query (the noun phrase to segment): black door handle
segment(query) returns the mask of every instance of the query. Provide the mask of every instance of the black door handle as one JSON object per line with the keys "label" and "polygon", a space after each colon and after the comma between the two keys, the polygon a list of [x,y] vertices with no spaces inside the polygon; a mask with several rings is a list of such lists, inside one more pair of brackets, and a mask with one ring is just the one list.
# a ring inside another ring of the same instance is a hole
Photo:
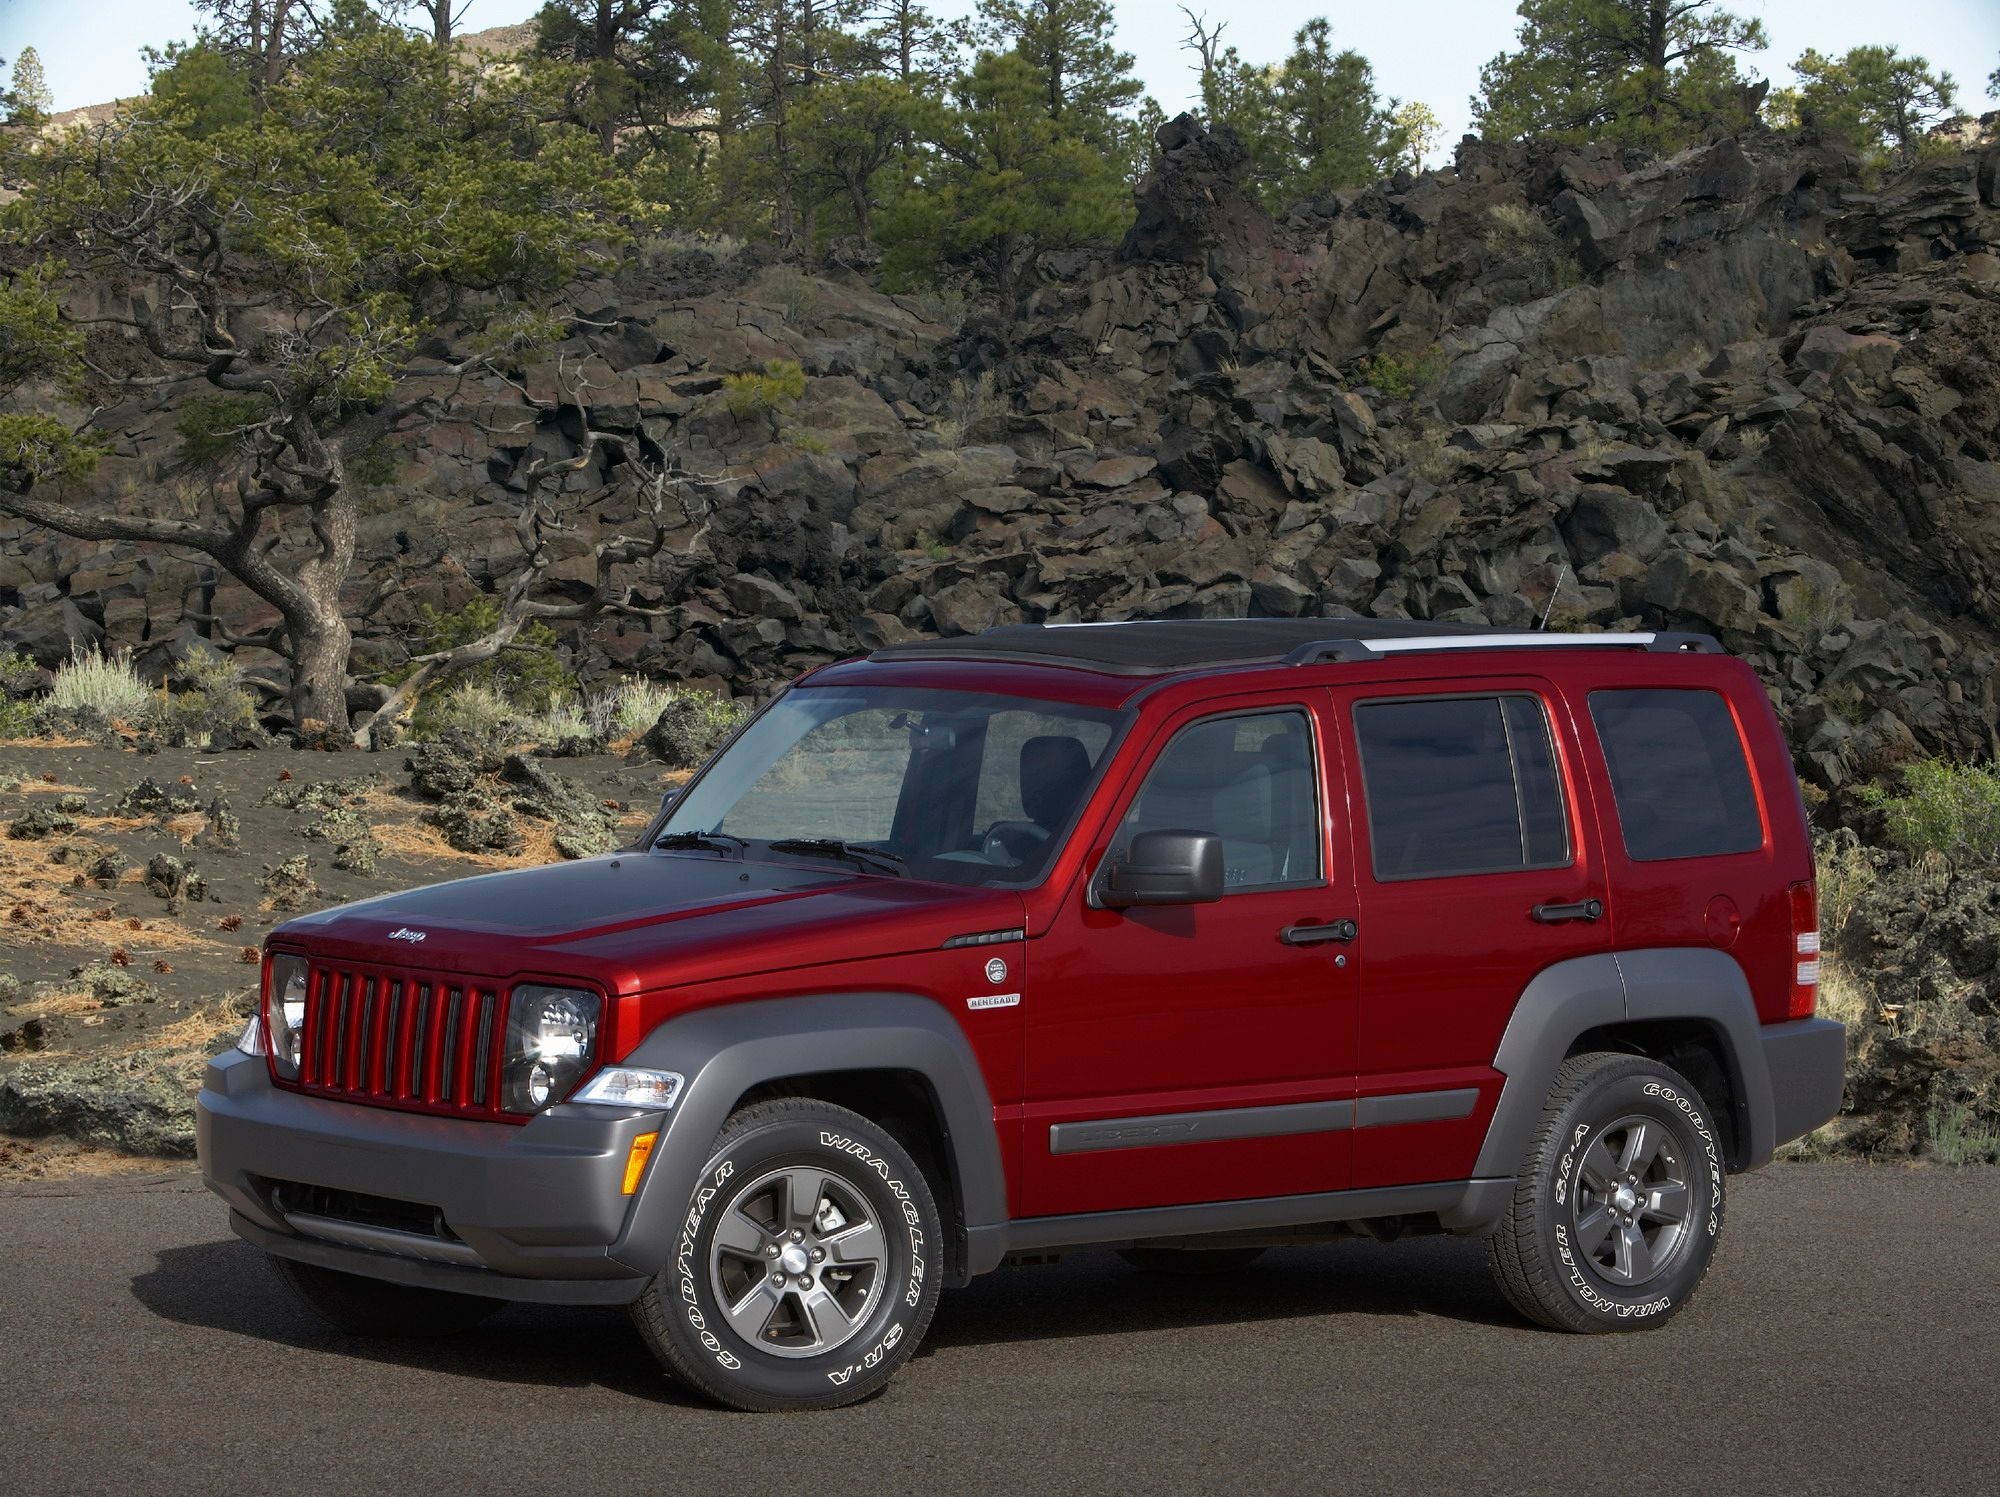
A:
{"label": "black door handle", "polygon": [[1548,924],[1577,921],[1594,922],[1603,915],[1603,905],[1601,900],[1593,899],[1567,903],[1545,903],[1535,905],[1531,911],[1532,917],[1536,922]]}
{"label": "black door handle", "polygon": [[1318,924],[1286,926],[1281,930],[1280,940],[1288,945],[1301,946],[1333,942],[1349,942],[1355,939],[1359,929],[1356,922],[1350,919]]}

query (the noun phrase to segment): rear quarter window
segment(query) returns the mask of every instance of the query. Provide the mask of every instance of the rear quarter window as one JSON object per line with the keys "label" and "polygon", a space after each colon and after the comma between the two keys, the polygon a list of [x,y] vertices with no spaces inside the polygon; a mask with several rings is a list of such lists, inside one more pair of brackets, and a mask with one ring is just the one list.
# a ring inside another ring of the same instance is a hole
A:
{"label": "rear quarter window", "polygon": [[1718,692],[1695,689],[1616,689],[1591,692],[1588,703],[1608,765],[1623,841],[1629,857],[1638,862],[1746,853],[1763,846],[1764,829],[1743,744],[1728,704]]}

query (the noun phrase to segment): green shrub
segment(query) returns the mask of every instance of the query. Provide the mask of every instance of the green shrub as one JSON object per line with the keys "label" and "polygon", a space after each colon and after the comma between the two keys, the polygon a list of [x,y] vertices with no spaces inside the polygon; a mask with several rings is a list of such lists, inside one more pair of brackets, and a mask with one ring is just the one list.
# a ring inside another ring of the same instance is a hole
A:
{"label": "green shrub", "polygon": [[232,455],[244,439],[246,432],[262,418],[270,403],[262,396],[213,394],[192,397],[181,406],[176,423],[182,460],[201,466],[213,465]]}
{"label": "green shrub", "polygon": [[0,697],[23,698],[36,694],[41,680],[40,668],[35,661],[17,651],[12,651],[0,658]]}
{"label": "green shrub", "polygon": [[1877,784],[1862,788],[1861,799],[1884,812],[1887,833],[1892,843],[1912,855],[1935,853],[1956,867],[1990,864],[2000,860],[2000,772],[1992,767],[1927,760],[1904,765],[1900,771],[1902,794],[1893,794]]}
{"label": "green shrub", "polygon": [[785,360],[770,360],[761,372],[747,372],[724,377],[723,390],[726,409],[739,418],[787,409],[804,395],[807,378],[798,362]]}
{"label": "green shrub", "polygon": [[[564,666],[557,652],[558,639],[553,630],[540,620],[530,620],[498,656],[452,676],[452,683],[483,686],[502,696],[520,716],[533,716],[571,697],[578,686],[574,675]],[[428,654],[459,647],[490,633],[501,622],[500,602],[491,596],[478,595],[458,610],[442,611],[424,604],[419,617],[413,654]],[[387,677],[391,685],[408,677],[413,667]]]}
{"label": "green shrub", "polygon": [[635,676],[622,678],[613,696],[610,724],[614,736],[636,736],[650,729],[677,694],[671,686]]}
{"label": "green shrub", "polygon": [[35,737],[39,727],[35,707],[29,702],[8,698],[0,698],[0,740],[25,739]]}
{"label": "green shrub", "polygon": [[1487,211],[1488,224],[1482,238],[1488,252],[1501,259],[1524,258],[1546,259],[1553,257],[1557,238],[1549,225],[1528,207],[1516,204],[1497,204]]}
{"label": "green shrub", "polygon": [[1373,355],[1358,367],[1362,384],[1371,386],[1390,399],[1408,401],[1432,391],[1442,378],[1448,362],[1442,348],[1433,346],[1411,360],[1386,353]]}
{"label": "green shrub", "polygon": [[524,716],[511,700],[489,685],[464,680],[441,691],[424,694],[411,718],[414,735],[425,740],[451,732],[463,733],[479,742],[494,745],[505,744],[524,736]]}
{"label": "green shrub", "polygon": [[1925,1131],[1930,1150],[1938,1161],[1952,1167],[2000,1162],[2000,1130],[1974,1117],[1968,1103],[1934,1101],[1927,1112]]}
{"label": "green shrub", "polygon": [[813,279],[796,267],[787,264],[771,267],[760,279],[757,289],[762,296],[776,304],[783,313],[788,323],[796,323],[810,319],[819,310],[822,303],[820,291]]}
{"label": "green shrub", "polygon": [[44,706],[51,712],[95,712],[107,720],[136,724],[144,721],[153,709],[156,693],[136,676],[128,651],[120,648],[107,657],[95,644],[87,650],[78,650],[55,672],[53,688]]}

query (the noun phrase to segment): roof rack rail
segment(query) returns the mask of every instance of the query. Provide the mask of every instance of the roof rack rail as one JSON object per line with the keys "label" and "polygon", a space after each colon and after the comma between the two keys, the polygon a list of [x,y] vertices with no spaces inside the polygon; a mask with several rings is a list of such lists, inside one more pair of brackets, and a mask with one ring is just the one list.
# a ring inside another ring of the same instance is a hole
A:
{"label": "roof rack rail", "polygon": [[1458,650],[1593,648],[1641,649],[1655,653],[1721,654],[1723,649],[1714,637],[1704,633],[1677,631],[1606,633],[1556,633],[1523,631],[1420,635],[1374,639],[1338,638],[1301,644],[1284,657],[1284,664],[1295,666],[1379,659],[1392,654],[1425,653]]}

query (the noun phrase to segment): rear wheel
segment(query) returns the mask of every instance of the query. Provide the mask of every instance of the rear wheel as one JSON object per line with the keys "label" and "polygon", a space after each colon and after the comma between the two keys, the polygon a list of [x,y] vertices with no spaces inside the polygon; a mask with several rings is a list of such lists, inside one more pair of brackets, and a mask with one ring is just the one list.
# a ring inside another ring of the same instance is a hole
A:
{"label": "rear wheel", "polygon": [[1584,1332],[1638,1329],[1662,1323],[1687,1305],[1708,1270],[1723,1217],[1724,1169],[1712,1118],[1704,1100],[1680,1073],[1648,1058],[1611,1053],[1574,1056],[1561,1068],[1501,1227],[1489,1241],[1489,1262],[1500,1289],[1523,1315],[1553,1328]]}
{"label": "rear wheel", "polygon": [[1213,1277],[1246,1268],[1263,1255],[1265,1248],[1243,1246],[1208,1248],[1155,1247],[1142,1245],[1118,1250],[1119,1256],[1132,1266],[1143,1271],[1186,1277]]}
{"label": "rear wheel", "polygon": [[831,1408],[854,1402],[881,1389],[911,1355],[928,1326],[942,1284],[942,1227],[929,1184],[896,1138],[855,1112],[812,1099],[783,1099],[747,1107],[728,1119],[693,1193],[673,1258],[633,1305],[635,1323],[666,1369],[705,1395],[734,1408],[759,1411]]}
{"label": "rear wheel", "polygon": [[397,1284],[275,1256],[270,1259],[279,1277],[308,1308],[337,1329],[354,1336],[383,1339],[432,1337],[458,1333],[476,1327],[504,1306],[504,1300]]}

